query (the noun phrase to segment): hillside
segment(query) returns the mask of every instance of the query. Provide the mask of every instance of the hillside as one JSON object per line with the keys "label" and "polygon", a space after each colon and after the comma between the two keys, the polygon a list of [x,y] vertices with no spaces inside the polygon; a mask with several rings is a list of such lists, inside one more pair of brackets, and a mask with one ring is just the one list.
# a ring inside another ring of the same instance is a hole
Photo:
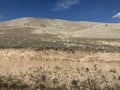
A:
{"label": "hillside", "polygon": [[79,22],[63,20],[53,19],[28,18],[27,18],[21,18],[17,19],[3,22],[0,22],[0,90],[120,90],[120,24],[115,24],[88,22]]}
{"label": "hillside", "polygon": [[93,50],[112,51],[119,51],[120,43],[120,24],[107,24],[103,23],[87,22],[79,22],[62,20],[54,19],[49,19],[31,18],[21,18],[17,19],[3,22],[0,23],[0,42],[1,40],[0,47],[3,48],[30,48],[39,49],[43,48],[50,49],[50,48],[57,49],[66,49],[84,50]]}
{"label": "hillside", "polygon": [[[7,26],[5,27],[12,26],[34,26],[45,27],[49,27],[49,26],[58,28],[61,27],[71,27],[75,25],[76,26],[83,27],[92,25],[92,23],[85,22],[81,23],[73,21],[62,20],[58,19],[52,19],[38,18],[27,17],[29,18],[24,17],[26,18],[20,18],[8,21],[1,22],[0,25],[2,27]],[[85,26],[84,23],[87,23]]]}
{"label": "hillside", "polygon": [[20,27],[24,28],[22,27],[30,27],[35,29],[32,32],[35,34],[40,34],[44,33],[57,34],[58,36],[62,34],[66,36],[65,37],[88,38],[108,38],[106,39],[120,38],[120,24],[107,24],[103,23],[87,22],[80,22],[70,21],[54,19],[48,19],[32,18],[21,18],[17,19],[4,22],[2,22],[0,23],[0,27],[16,28]]}

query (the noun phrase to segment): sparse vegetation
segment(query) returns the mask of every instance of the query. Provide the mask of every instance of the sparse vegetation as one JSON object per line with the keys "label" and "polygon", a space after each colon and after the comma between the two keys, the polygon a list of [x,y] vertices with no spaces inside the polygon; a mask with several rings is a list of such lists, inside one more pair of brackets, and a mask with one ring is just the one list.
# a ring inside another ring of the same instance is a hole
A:
{"label": "sparse vegetation", "polygon": [[[120,84],[119,84],[113,80],[114,81],[106,81],[105,79],[106,77],[101,75],[97,76],[96,74],[92,74],[88,73],[89,75],[83,80],[79,79],[75,80],[76,79],[72,79],[67,83],[64,82],[68,82],[66,80],[62,81],[61,80],[62,77],[57,77],[58,73],[57,71],[55,74],[56,74],[54,78],[53,79],[52,73],[53,74],[55,70],[55,69],[52,71],[44,71],[44,69],[36,67],[31,73],[23,75],[24,77],[21,78],[21,76],[13,76],[9,74],[10,75],[4,76],[0,76],[0,89],[3,90],[120,90]],[[30,82],[32,82],[31,84],[29,83],[24,83],[24,79],[22,79],[26,77],[26,76],[28,77]],[[21,80],[19,79],[20,77],[21,79]],[[52,74],[50,74],[51,72]]]}
{"label": "sparse vegetation", "polygon": [[73,51],[100,51],[105,52],[103,51],[110,52],[119,52],[120,50],[120,46],[114,46],[108,45],[101,43],[102,41],[106,42],[110,41],[108,42],[118,42],[120,41],[116,39],[116,41],[113,39],[108,40],[107,38],[107,40],[101,39],[93,39],[77,38],[73,38],[63,39],[65,40],[60,39],[57,35],[53,34],[49,34],[45,33],[38,35],[30,33],[35,29],[33,28],[24,27],[22,28],[17,28],[5,29],[4,31],[4,28],[0,30],[0,32],[4,32],[4,34],[0,35],[0,48],[5,48],[3,49],[12,48],[17,48],[15,49],[22,48],[31,48],[37,50],[50,50],[48,49],[59,50]]}
{"label": "sparse vegetation", "polygon": [[[66,21],[62,20],[40,19],[37,20],[33,18],[24,18],[22,19],[18,19],[8,22],[0,23],[0,90],[120,90],[120,44],[119,29],[120,29],[118,25],[114,25],[98,23],[78,22],[80,23]],[[89,28],[96,32],[90,32]],[[112,38],[111,36],[111,31],[113,35],[114,34]],[[90,36],[95,33],[97,35]],[[101,34],[104,34],[102,38]],[[108,31],[110,32],[108,35]],[[118,26],[115,28],[113,27]],[[79,34],[82,33],[83,35]],[[114,29],[114,33],[113,32]]]}
{"label": "sparse vegetation", "polygon": [[[56,51],[52,50],[44,50],[38,51],[23,49],[9,49],[11,50],[5,49],[1,49],[0,52],[0,61],[1,59],[0,67],[1,65],[0,72],[0,89],[3,90],[87,90],[85,89],[92,90],[103,90],[107,89],[114,90],[119,90],[120,88],[119,72],[120,66],[119,68],[119,63],[116,63],[117,59],[119,59],[119,53],[110,53],[103,52],[105,53],[98,52],[78,51],[73,52],[75,53],[60,50]],[[107,60],[106,56],[108,57],[112,59],[108,60]],[[114,64],[116,65],[113,69]],[[8,66],[7,62],[8,63],[10,64]],[[97,56],[97,60],[95,60],[96,58]],[[22,65],[22,67],[20,66],[18,65]],[[102,61],[99,60],[102,59]],[[116,61],[113,60],[116,59]],[[112,54],[113,56],[110,55]]]}

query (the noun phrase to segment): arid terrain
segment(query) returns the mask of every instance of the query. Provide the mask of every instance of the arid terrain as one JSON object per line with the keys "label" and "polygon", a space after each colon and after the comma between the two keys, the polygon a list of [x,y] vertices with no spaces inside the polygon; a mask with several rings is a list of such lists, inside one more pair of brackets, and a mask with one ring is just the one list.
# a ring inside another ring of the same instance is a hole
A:
{"label": "arid terrain", "polygon": [[27,18],[21,18],[17,19],[3,22],[0,22],[0,90],[120,90],[120,24],[114,23],[109,24],[109,23],[81,22],[70,21],[54,19]]}

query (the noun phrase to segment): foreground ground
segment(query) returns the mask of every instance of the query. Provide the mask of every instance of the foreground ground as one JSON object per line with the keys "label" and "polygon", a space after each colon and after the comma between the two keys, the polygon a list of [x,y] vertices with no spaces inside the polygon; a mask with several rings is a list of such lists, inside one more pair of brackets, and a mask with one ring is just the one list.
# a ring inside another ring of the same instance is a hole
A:
{"label": "foreground ground", "polygon": [[97,52],[81,51],[77,51],[73,52],[60,50],[57,51],[53,50],[45,50],[37,51],[30,49],[1,49],[0,52],[0,88],[3,90],[54,90],[120,90],[120,53],[104,52]]}

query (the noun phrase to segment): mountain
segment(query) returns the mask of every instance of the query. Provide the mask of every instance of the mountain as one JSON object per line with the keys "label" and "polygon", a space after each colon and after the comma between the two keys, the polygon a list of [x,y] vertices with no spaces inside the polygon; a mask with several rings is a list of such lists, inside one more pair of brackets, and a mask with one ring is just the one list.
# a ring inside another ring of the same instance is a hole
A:
{"label": "mountain", "polygon": [[[8,21],[2,22],[0,24],[1,28],[3,26],[41,26],[42,27],[53,26],[58,27],[56,26],[61,27],[59,26],[63,27],[61,26],[66,27],[66,25],[70,27],[71,25],[74,26],[72,25],[77,25],[81,24],[79,25],[84,27],[85,25],[80,22],[71,21],[56,19],[52,19],[38,18],[27,17],[27,19],[25,16],[24,18],[20,18]],[[88,27],[90,25],[88,25],[89,23],[91,25],[92,24],[94,23],[83,22],[86,23],[87,23],[87,25]]]}
{"label": "mountain", "polygon": [[120,24],[111,24],[90,22],[81,22],[83,21],[79,22],[71,21],[55,19],[47,19],[39,18],[35,18],[29,17],[31,18],[21,18],[13,20],[2,22],[0,23],[0,27],[19,28],[17,27],[22,28],[30,27],[34,29],[32,32],[32,33],[36,34],[40,34],[45,33],[61,35],[61,34],[67,37],[71,37],[86,38],[107,38],[111,39],[116,38],[120,38]]}

